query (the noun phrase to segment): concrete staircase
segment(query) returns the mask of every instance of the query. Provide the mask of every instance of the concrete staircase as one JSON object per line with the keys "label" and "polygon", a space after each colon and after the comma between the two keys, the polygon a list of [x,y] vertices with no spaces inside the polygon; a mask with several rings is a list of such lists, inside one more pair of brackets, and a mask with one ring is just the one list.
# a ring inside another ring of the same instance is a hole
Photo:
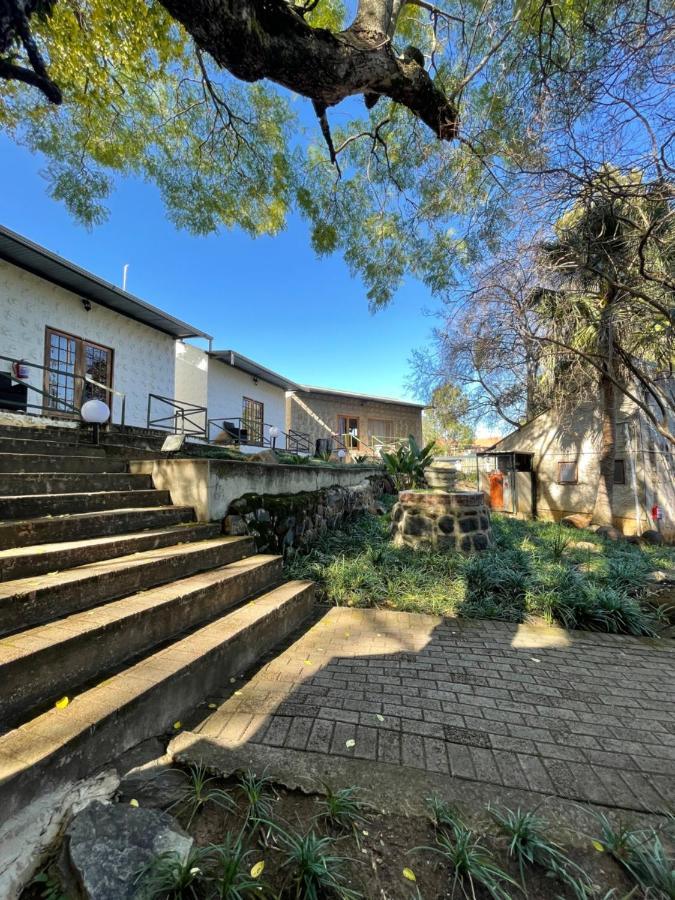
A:
{"label": "concrete staircase", "polygon": [[59,429],[0,428],[0,804],[5,822],[35,800],[87,776],[144,739],[162,733],[302,624],[311,611],[314,590],[309,582],[282,583],[281,557],[255,554],[251,538],[222,536],[219,524],[196,524],[192,508],[172,506],[168,493],[154,489],[149,476],[128,474],[128,459],[139,455],[129,438],[98,447],[85,444],[78,434]]}

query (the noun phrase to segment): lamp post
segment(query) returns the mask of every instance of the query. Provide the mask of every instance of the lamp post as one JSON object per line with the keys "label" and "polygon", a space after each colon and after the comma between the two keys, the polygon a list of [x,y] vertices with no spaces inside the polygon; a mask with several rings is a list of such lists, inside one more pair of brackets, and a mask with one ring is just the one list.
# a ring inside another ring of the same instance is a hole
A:
{"label": "lamp post", "polygon": [[280,434],[280,430],[277,426],[273,426],[269,428],[269,433],[272,443],[272,449],[274,450],[276,447],[276,441]]}
{"label": "lamp post", "polygon": [[81,409],[81,416],[84,422],[92,425],[92,441],[94,445],[98,445],[100,440],[100,426],[106,423],[110,417],[110,408],[106,403],[98,399],[93,399],[84,403]]}

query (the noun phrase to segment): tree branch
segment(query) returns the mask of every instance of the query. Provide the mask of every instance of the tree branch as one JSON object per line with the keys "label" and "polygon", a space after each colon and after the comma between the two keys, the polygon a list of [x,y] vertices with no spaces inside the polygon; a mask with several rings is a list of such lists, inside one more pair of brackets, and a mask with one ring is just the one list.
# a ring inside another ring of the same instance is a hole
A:
{"label": "tree branch", "polygon": [[329,109],[350,96],[362,94],[384,95],[407,108],[442,140],[454,140],[458,133],[458,113],[456,105],[432,80],[426,70],[410,57],[398,57],[391,45],[390,33],[402,4],[401,0],[362,0],[356,19],[349,29],[337,34],[325,29],[313,28],[283,0],[187,0],[161,0],[162,4],[190,33],[199,47],[237,78],[247,82],[269,79]]}

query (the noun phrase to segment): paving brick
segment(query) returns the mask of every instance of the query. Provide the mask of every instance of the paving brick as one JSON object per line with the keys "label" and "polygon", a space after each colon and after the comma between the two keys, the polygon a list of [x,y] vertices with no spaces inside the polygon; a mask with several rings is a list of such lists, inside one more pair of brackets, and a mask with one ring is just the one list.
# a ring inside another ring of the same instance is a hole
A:
{"label": "paving brick", "polygon": [[307,741],[306,750],[314,752],[328,753],[330,749],[334,726],[332,722],[327,720],[317,718],[313,721],[311,731]]}
{"label": "paving brick", "polygon": [[[629,809],[661,809],[675,801],[675,744],[668,679],[675,655],[655,645],[620,636],[573,632],[566,646],[549,646],[534,650],[513,647],[513,626],[504,623],[472,621],[446,624],[436,618],[384,611],[333,609],[304,636],[259,673],[209,719],[233,742],[248,741],[401,765],[586,802],[605,803]],[[536,638],[547,630],[532,630]]]}
{"label": "paving brick", "polygon": [[448,756],[446,749],[446,745],[444,741],[428,737],[424,737],[423,741],[425,752],[425,761],[427,770],[444,773],[449,773]]}

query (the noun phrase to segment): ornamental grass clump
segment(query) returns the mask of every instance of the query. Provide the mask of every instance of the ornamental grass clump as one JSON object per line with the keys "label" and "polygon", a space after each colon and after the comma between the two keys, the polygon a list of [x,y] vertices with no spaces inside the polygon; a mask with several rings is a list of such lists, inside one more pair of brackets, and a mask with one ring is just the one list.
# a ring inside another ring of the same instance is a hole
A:
{"label": "ornamental grass clump", "polygon": [[559,525],[492,515],[495,548],[469,557],[457,553],[394,547],[390,540],[389,517],[365,514],[351,522],[346,528],[329,531],[307,554],[294,554],[287,562],[287,574],[292,578],[307,578],[317,582],[319,595],[332,604],[519,622],[538,617],[567,628],[649,636],[657,634],[664,623],[664,614],[647,603],[648,575],[656,568],[675,567],[675,551],[668,547],[640,547],[623,542],[608,542],[590,532],[577,531],[578,540],[570,540]]}

